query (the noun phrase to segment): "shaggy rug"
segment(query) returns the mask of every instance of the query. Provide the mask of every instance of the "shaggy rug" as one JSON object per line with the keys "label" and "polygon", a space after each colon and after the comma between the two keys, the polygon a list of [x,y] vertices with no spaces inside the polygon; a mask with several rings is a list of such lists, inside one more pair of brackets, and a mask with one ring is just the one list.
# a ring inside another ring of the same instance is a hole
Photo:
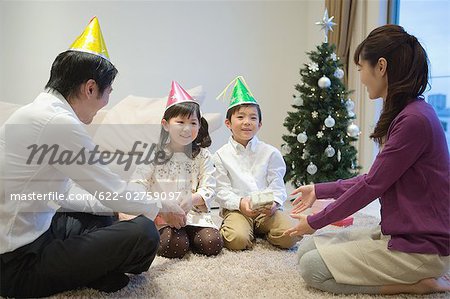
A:
{"label": "shaggy rug", "polygon": [[[288,251],[277,249],[264,240],[256,239],[254,249],[240,252],[235,252],[224,249],[217,257],[206,257],[189,253],[182,259],[170,259],[157,257],[148,272],[138,275],[130,276],[130,282],[127,287],[115,293],[107,294],[90,289],[67,292],[50,297],[54,299],[71,298],[306,298],[328,298],[332,297],[365,299],[372,298],[382,298],[382,296],[358,295],[335,295],[319,291],[306,286],[298,271],[296,252],[296,247]],[[375,225],[379,222],[376,218],[360,213],[356,213],[353,227]],[[450,292],[423,296],[406,295],[388,296],[393,299],[404,298],[450,298]],[[334,226],[330,226],[320,231],[343,229]],[[297,246],[302,246],[300,241]]]}

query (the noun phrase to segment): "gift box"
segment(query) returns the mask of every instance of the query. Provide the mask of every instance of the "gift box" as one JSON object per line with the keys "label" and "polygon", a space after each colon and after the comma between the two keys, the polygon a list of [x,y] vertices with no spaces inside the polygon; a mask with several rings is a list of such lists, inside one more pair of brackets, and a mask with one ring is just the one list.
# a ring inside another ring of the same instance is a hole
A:
{"label": "gift box", "polygon": [[263,191],[259,192],[252,192],[250,196],[251,199],[250,204],[250,208],[253,210],[263,209],[267,206],[272,206],[272,205],[274,201],[274,195],[272,191]]}
{"label": "gift box", "polygon": [[[316,200],[312,206],[311,209],[312,214],[316,214],[322,210],[327,206],[335,201],[334,199],[323,199],[319,200]],[[333,223],[331,225],[342,227],[346,227],[352,225],[354,221],[354,217],[353,216],[349,216],[349,217]]]}

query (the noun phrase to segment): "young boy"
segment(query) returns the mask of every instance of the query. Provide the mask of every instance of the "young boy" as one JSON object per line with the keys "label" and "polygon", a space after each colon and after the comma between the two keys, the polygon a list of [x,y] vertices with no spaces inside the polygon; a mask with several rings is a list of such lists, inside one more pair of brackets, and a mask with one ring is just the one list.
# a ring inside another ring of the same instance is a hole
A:
{"label": "young boy", "polygon": [[[242,77],[237,77],[229,86],[236,81],[232,94],[226,117],[225,123],[232,133],[228,143],[221,147],[214,155],[214,162],[216,167],[217,191],[216,199],[222,209],[223,222],[220,231],[223,238],[225,247],[232,250],[242,250],[251,248],[254,235],[264,235],[271,244],[281,248],[290,248],[298,241],[298,237],[283,236],[283,232],[293,225],[289,216],[280,212],[287,197],[283,178],[286,170],[285,163],[279,151],[274,147],[259,140],[256,135],[262,125],[262,117],[260,107],[247,87]],[[251,193],[264,192],[270,196],[273,192],[273,203],[265,206],[261,209],[251,209],[252,204]],[[226,93],[227,88],[219,97]]]}

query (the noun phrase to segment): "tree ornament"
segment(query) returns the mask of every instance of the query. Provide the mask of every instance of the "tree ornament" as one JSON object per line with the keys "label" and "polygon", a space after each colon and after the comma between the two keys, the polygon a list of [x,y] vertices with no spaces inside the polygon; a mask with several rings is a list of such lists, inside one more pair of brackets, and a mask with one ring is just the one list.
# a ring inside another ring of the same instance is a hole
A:
{"label": "tree ornament", "polygon": [[305,147],[303,150],[303,152],[301,157],[304,161],[305,160],[309,157],[309,153],[306,149]]}
{"label": "tree ornament", "polygon": [[306,133],[305,131],[303,132],[298,134],[297,137],[298,142],[302,143],[302,144],[306,142],[308,138]]}
{"label": "tree ornament", "polygon": [[310,162],[310,163],[307,167],[307,172],[312,175],[314,175],[317,171],[318,170],[316,165],[312,162]]}
{"label": "tree ornament", "polygon": [[308,64],[307,65],[309,70],[315,72],[319,70],[319,67],[317,63],[313,62],[312,62]]}
{"label": "tree ornament", "polygon": [[331,118],[331,115],[327,115],[329,116],[325,119],[324,123],[326,127],[331,128],[335,125],[335,120],[332,116]]}
{"label": "tree ornament", "polygon": [[318,139],[319,137],[319,139],[323,137],[324,134],[323,131],[319,131],[316,135]]}
{"label": "tree ornament", "polygon": [[358,136],[360,132],[359,128],[356,124],[352,123],[347,127],[347,135],[351,137],[356,137]]}
{"label": "tree ornament", "polygon": [[336,53],[332,53],[330,56],[330,57],[333,61],[337,61],[337,57]]}
{"label": "tree ornament", "polygon": [[337,79],[342,79],[344,76],[344,72],[341,68],[337,68],[335,72],[334,73],[334,77],[339,78]]}
{"label": "tree ornament", "polygon": [[355,117],[355,113],[352,111],[348,111],[348,117],[353,118]]}
{"label": "tree ornament", "polygon": [[283,144],[281,147],[281,152],[283,155],[287,155],[290,154],[292,149],[291,148],[288,144]]}
{"label": "tree ornament", "polygon": [[315,119],[318,118],[318,112],[316,111],[315,111],[311,112],[312,119],[313,118]]}
{"label": "tree ornament", "polygon": [[324,30],[324,42],[327,43],[328,41],[328,31],[333,31],[333,26],[337,24],[333,22],[332,21],[334,17],[335,16],[333,16],[329,18],[327,9],[325,9],[324,15],[322,20],[319,22],[314,23],[317,25],[320,25],[322,30]]}
{"label": "tree ornament", "polygon": [[327,148],[326,147],[325,152],[326,156],[330,158],[334,156],[335,154],[335,149],[329,144]]}
{"label": "tree ornament", "polygon": [[347,102],[346,100],[345,104],[347,111],[352,111],[354,108],[355,104],[351,99],[347,99]]}
{"label": "tree ornament", "polygon": [[318,81],[318,86],[323,89],[327,88],[331,86],[331,81],[328,77],[324,76],[322,76]]}
{"label": "tree ornament", "polygon": [[303,106],[303,99],[300,97],[295,97],[293,101],[293,104],[297,106]]}
{"label": "tree ornament", "polygon": [[338,150],[337,155],[337,161],[340,162],[341,160],[341,152],[342,151]]}

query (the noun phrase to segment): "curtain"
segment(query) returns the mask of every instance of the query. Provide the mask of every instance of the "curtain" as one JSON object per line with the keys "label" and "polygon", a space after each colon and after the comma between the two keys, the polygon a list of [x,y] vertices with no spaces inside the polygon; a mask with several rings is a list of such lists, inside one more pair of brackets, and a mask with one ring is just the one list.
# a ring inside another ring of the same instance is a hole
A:
{"label": "curtain", "polygon": [[[328,11],[329,17],[334,16],[333,21],[338,25],[333,30],[328,33],[328,38],[329,42],[335,44],[337,49],[336,53],[340,58],[344,65],[344,70],[345,74],[348,74],[349,68],[349,60],[352,59],[350,51],[351,38],[355,22],[357,0],[325,0],[325,4]],[[344,83],[347,84],[348,80],[348,76],[344,76]]]}
{"label": "curtain", "polygon": [[356,144],[355,144],[358,151],[358,161],[362,168],[361,173],[367,173],[371,166],[375,156],[378,151],[374,143],[369,137],[374,128],[379,116],[380,109],[382,104],[380,100],[375,101],[368,99],[366,89],[360,81],[359,74],[353,62],[353,54],[357,46],[366,38],[370,31],[377,27],[387,23],[388,9],[388,2],[394,2],[390,0],[325,0],[325,4],[330,16],[336,16],[333,20],[337,25],[333,29],[329,37],[330,43],[335,43],[337,47],[337,54],[345,65],[345,83],[349,89],[354,92],[349,96],[355,103],[355,108],[356,118],[355,123],[359,126],[361,134]]}

